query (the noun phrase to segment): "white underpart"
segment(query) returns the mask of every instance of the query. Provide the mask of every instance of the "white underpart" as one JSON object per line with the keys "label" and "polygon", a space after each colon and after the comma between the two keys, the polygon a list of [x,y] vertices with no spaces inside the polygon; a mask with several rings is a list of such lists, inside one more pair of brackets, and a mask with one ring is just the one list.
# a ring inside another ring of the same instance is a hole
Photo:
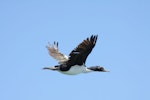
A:
{"label": "white underpart", "polygon": [[57,45],[55,44],[53,45],[49,43],[48,46],[46,46],[49,52],[50,56],[51,56],[55,59],[59,61],[57,62],[60,64],[66,63],[64,62],[68,61],[69,58],[67,58],[69,57],[60,52]]}
{"label": "white underpart", "polygon": [[92,72],[92,70],[88,69],[86,69],[88,68],[83,65],[82,66],[76,65],[74,65],[76,66],[72,66],[69,71],[58,71],[64,74],[73,75],[80,74],[81,73],[85,73]]}

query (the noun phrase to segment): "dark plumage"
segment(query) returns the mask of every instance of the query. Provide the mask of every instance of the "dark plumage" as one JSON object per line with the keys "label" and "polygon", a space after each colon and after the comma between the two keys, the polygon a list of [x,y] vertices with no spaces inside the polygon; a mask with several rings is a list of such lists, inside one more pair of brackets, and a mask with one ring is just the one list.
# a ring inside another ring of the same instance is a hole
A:
{"label": "dark plumage", "polygon": [[99,35],[92,35],[91,37],[84,40],[83,41],[83,42],[78,45],[74,50],[72,50],[68,57],[65,55],[59,52],[58,47],[58,42],[54,42],[54,45],[51,45],[47,46],[50,55],[59,61],[60,65],[57,65],[53,67],[47,67],[43,69],[57,70],[65,74],[78,74],[83,72],[84,73],[94,71],[101,71],[106,72],[106,70],[102,67],[98,66],[86,68],[85,63],[88,56],[89,55],[96,44],[96,43],[98,36]]}

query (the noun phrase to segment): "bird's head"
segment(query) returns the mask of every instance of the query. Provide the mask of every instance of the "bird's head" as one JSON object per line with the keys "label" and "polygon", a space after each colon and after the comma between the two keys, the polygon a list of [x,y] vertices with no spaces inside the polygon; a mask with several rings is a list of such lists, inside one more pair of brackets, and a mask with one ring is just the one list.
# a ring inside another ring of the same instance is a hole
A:
{"label": "bird's head", "polygon": [[97,69],[97,71],[106,72],[110,72],[107,70],[103,68],[105,67],[98,66]]}
{"label": "bird's head", "polygon": [[109,72],[109,71],[104,69],[104,67],[99,66],[95,66],[93,67],[87,68],[94,71],[105,72]]}

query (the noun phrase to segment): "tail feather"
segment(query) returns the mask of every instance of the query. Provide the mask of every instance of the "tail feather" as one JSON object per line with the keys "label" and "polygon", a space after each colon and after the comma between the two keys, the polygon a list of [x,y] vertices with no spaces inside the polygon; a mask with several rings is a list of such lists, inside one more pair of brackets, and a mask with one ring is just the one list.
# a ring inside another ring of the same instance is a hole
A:
{"label": "tail feather", "polygon": [[47,70],[58,70],[57,67],[45,67],[42,69]]}

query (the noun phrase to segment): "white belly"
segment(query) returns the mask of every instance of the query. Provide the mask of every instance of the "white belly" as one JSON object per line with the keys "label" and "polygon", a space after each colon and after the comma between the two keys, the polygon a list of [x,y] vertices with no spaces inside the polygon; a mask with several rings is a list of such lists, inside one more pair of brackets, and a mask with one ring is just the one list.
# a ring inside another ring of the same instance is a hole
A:
{"label": "white belly", "polygon": [[83,66],[76,65],[74,66],[72,66],[69,71],[60,71],[61,73],[70,75],[74,75],[87,72],[87,71],[86,67],[82,65]]}

